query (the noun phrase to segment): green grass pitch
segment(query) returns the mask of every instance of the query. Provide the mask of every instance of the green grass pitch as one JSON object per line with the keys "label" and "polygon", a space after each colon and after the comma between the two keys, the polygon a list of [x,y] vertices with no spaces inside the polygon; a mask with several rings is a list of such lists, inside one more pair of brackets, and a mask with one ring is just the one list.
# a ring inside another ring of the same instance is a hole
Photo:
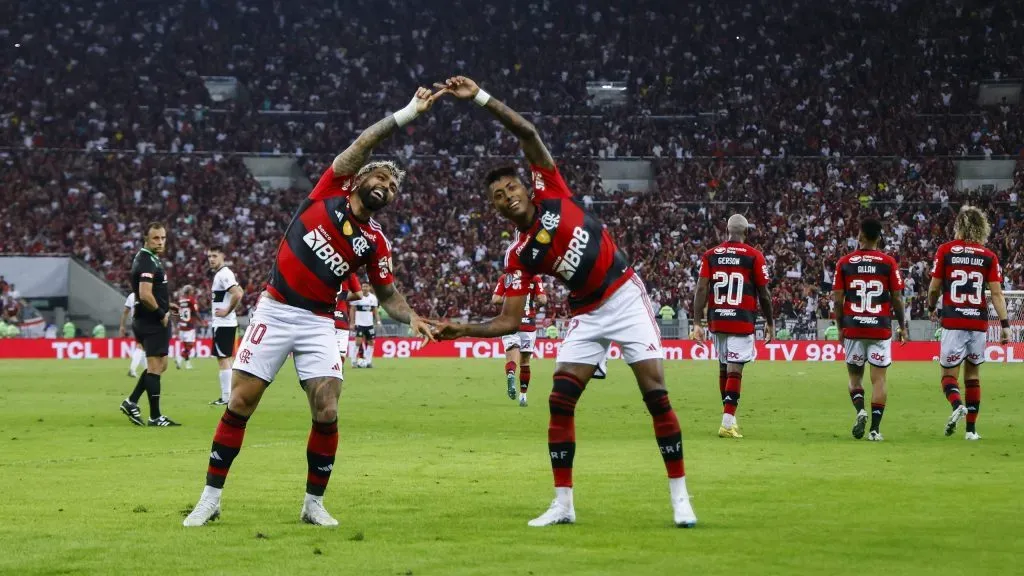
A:
{"label": "green grass pitch", "polygon": [[215,362],[203,359],[192,372],[170,370],[163,383],[163,410],[185,426],[173,430],[132,427],[116,408],[134,382],[125,376],[127,361],[4,361],[0,370],[0,574],[379,574],[383,575],[758,574],[1021,574],[1024,570],[1023,370],[1019,366],[985,365],[978,444],[963,441],[963,424],[951,439],[941,434],[949,409],[941,393],[936,363],[894,364],[881,445],[849,438],[854,415],[846,390],[843,364],[762,362],[747,367],[739,416],[745,440],[718,439],[720,412],[716,366],[707,362],[670,362],[666,367],[670,396],[683,426],[688,482],[700,523],[693,531],[673,528],[666,480],[648,416],[627,367],[617,360],[607,381],[592,381],[577,409],[576,525],[532,530],[525,522],[545,510],[552,495],[545,440],[552,361],[536,361],[530,407],[523,409],[506,397],[500,360],[379,360],[374,370],[349,370],[340,410],[341,448],[325,504],[342,523],[339,529],[318,529],[298,523],[305,476],[305,442],[310,422],[307,404],[288,366],[253,418],[225,488],[222,519],[205,528],[184,530],[180,520],[201,492],[211,436],[222,409],[206,406],[218,393]]}

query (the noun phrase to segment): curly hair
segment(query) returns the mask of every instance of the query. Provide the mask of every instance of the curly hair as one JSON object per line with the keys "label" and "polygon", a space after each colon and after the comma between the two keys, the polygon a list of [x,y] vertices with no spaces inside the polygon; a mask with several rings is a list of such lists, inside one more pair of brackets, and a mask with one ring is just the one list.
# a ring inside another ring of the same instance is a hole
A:
{"label": "curly hair", "polygon": [[954,229],[956,238],[980,244],[984,244],[987,240],[991,231],[991,226],[985,213],[980,209],[973,206],[965,205],[961,209],[956,218],[954,225]]}
{"label": "curly hair", "polygon": [[400,188],[405,178],[406,172],[400,168],[396,162],[388,160],[370,162],[363,166],[356,174],[357,179],[376,169],[384,169],[395,178]]}

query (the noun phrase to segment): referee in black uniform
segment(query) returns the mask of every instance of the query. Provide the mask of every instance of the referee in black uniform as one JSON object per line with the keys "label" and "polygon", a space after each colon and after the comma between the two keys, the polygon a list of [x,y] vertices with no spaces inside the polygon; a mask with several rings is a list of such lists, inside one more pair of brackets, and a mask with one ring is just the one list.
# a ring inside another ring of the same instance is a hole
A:
{"label": "referee in black uniform", "polygon": [[164,252],[167,235],[162,223],[154,222],[148,225],[143,248],[135,256],[131,271],[131,286],[136,299],[132,329],[136,339],[143,347],[146,357],[146,368],[142,373],[134,390],[120,405],[120,409],[134,425],[145,426],[137,403],[144,391],[147,395],[150,407],[149,426],[167,427],[180,425],[160,413],[161,376],[168,367],[167,357],[169,349],[171,312],[178,306],[170,304],[167,276],[159,256]]}

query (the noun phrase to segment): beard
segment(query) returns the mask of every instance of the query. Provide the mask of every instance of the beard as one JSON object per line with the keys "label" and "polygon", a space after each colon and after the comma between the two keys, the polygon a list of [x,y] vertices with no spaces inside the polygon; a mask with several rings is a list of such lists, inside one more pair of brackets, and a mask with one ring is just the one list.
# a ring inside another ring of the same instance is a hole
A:
{"label": "beard", "polygon": [[[358,193],[360,199],[365,207],[374,213],[385,207],[388,203],[388,191],[382,187],[374,187],[369,185],[365,185],[359,188]],[[379,191],[379,195],[374,193]]]}

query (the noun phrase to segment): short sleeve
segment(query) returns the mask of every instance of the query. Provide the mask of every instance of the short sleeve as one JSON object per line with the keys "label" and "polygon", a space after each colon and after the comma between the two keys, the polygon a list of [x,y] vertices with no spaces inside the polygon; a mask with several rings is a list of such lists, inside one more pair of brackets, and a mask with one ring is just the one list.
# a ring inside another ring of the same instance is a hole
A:
{"label": "short sleeve", "polygon": [[767,263],[762,253],[758,251],[755,256],[753,276],[755,285],[759,287],[767,286],[770,282],[770,278]]}
{"label": "short sleeve", "polygon": [[504,280],[505,276],[503,273],[499,278],[497,283],[493,291],[493,296],[497,296],[502,297],[505,295],[505,291]]}
{"label": "short sleeve", "polygon": [[890,273],[890,286],[892,291],[902,291],[904,288],[904,281],[900,270],[898,264],[895,259],[890,259],[891,272]]}
{"label": "short sleeve", "polygon": [[533,277],[533,281],[535,288],[534,297],[545,295],[544,285],[542,276],[537,275]]}
{"label": "short sleeve", "polygon": [[124,306],[126,308],[133,308],[134,306],[134,292],[133,292],[128,295],[128,296],[125,301]]}
{"label": "short sleeve", "polygon": [[502,279],[504,287],[504,295],[507,297],[513,297],[526,296],[530,294],[529,282],[527,279],[527,275],[517,252],[513,249],[507,254],[505,274]]}
{"label": "short sleeve", "polygon": [[841,291],[845,290],[845,281],[843,275],[843,259],[841,259],[837,262],[833,280],[832,291]]}
{"label": "short sleeve", "polygon": [[559,198],[571,198],[573,195],[561,175],[557,167],[546,168],[541,166],[531,165],[530,167],[532,172],[534,196],[534,201],[540,201]]}
{"label": "short sleeve", "polygon": [[942,280],[944,277],[944,270],[943,266],[944,258],[944,247],[940,247],[935,256],[933,263],[931,275],[932,278]]}
{"label": "short sleeve", "polygon": [[394,282],[391,249],[390,244],[382,234],[378,233],[380,237],[378,242],[376,242],[376,251],[373,258],[368,265],[368,278],[370,283],[375,286],[380,286],[389,285]]}
{"label": "short sleeve", "polygon": [[699,278],[710,278],[710,268],[709,263],[708,254],[706,251],[701,258],[699,272]]}
{"label": "short sleeve", "polygon": [[155,283],[158,270],[152,257],[140,258],[140,262],[138,267],[139,277],[139,282]]}
{"label": "short sleeve", "polygon": [[333,197],[342,196],[348,196],[355,179],[353,174],[335,174],[333,166],[328,166],[311,192],[308,197],[311,200],[321,200]]}
{"label": "short sleeve", "polygon": [[224,268],[222,271],[222,276],[223,290],[228,290],[237,285],[238,285],[236,278],[232,270],[228,268]]}
{"label": "short sleeve", "polygon": [[991,283],[1002,283],[1003,279],[1002,275],[1001,266],[996,255],[993,252],[989,269],[986,276],[986,282]]}
{"label": "short sleeve", "polygon": [[348,291],[354,293],[359,293],[363,290],[360,282],[356,274],[350,274],[347,280]]}

